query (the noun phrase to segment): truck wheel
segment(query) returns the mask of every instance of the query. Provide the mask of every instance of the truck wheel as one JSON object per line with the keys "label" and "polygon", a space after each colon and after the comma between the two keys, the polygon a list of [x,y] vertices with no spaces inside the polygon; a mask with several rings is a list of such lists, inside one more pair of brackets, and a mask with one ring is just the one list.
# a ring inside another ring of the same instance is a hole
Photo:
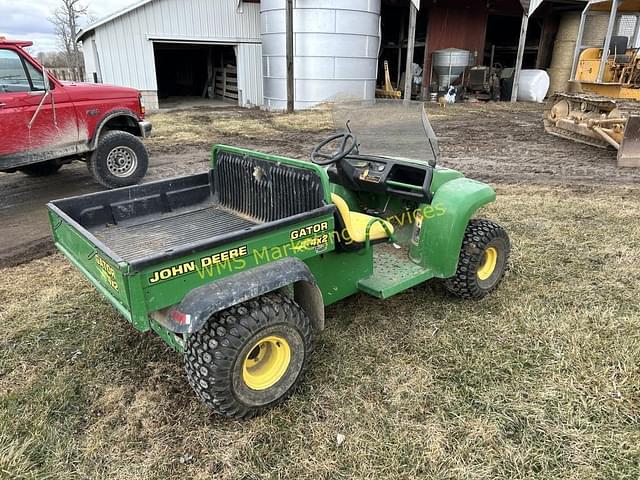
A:
{"label": "truck wheel", "polygon": [[39,163],[20,167],[20,171],[30,176],[39,177],[51,175],[57,173],[60,168],[61,168],[62,164],[59,160],[55,159]]}
{"label": "truck wheel", "polygon": [[136,184],[145,176],[148,166],[148,153],[142,141],[137,137],[127,132],[119,131],[109,131],[99,141],[96,149],[91,155],[88,162],[88,168],[98,182],[108,188],[115,188],[128,186]]}
{"label": "truck wheel", "polygon": [[496,289],[507,270],[510,251],[510,243],[509,238],[505,230],[494,222],[481,219],[475,219],[470,221],[465,233],[455,276],[446,280],[445,287],[451,293],[459,297],[467,299],[481,299]]}
{"label": "truck wheel", "polygon": [[314,346],[312,326],[306,313],[291,299],[283,294],[272,292],[216,314],[196,333],[187,338],[185,353],[185,367],[189,383],[200,399],[218,413],[233,418],[249,418],[259,414],[288,398],[298,385],[308,365]]}

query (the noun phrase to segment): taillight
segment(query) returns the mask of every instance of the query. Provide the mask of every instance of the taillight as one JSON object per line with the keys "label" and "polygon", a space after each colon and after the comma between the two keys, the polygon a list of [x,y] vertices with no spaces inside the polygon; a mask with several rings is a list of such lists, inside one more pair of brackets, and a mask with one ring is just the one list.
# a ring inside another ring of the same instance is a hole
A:
{"label": "taillight", "polygon": [[183,313],[176,309],[171,309],[170,314],[171,320],[180,325],[189,325],[191,320],[191,316],[188,314]]}
{"label": "taillight", "polygon": [[144,116],[146,112],[146,110],[142,94],[139,94],[139,103],[141,114]]}

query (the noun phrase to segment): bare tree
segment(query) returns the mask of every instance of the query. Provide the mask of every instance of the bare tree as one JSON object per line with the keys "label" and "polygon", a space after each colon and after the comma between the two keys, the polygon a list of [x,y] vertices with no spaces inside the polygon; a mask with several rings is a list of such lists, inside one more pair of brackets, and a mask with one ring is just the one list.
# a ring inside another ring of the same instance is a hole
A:
{"label": "bare tree", "polygon": [[81,67],[83,63],[80,50],[76,41],[77,35],[80,29],[79,25],[88,15],[88,8],[83,2],[83,0],[60,0],[60,4],[54,11],[53,16],[48,19],[54,26],[55,32],[62,51],[66,58],[67,66],[73,73],[74,80],[81,80]]}
{"label": "bare tree", "polygon": [[37,58],[41,64],[49,68],[66,68],[67,64],[66,53],[62,52],[49,51],[45,52],[40,52],[37,54]]}

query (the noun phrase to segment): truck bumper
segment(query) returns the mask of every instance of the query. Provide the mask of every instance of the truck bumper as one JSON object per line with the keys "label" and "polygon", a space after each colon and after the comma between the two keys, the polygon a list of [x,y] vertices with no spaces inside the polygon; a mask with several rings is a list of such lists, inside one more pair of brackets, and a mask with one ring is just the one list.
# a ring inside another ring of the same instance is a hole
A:
{"label": "truck bumper", "polygon": [[151,136],[152,126],[152,124],[148,121],[139,121],[139,126],[142,138],[147,138]]}

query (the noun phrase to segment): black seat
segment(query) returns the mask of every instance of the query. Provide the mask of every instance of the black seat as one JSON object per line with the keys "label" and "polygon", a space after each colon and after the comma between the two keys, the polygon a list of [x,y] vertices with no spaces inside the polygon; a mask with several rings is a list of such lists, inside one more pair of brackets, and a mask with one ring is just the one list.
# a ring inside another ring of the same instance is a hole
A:
{"label": "black seat", "polygon": [[631,60],[630,56],[626,55],[626,52],[628,48],[629,41],[629,37],[625,36],[612,36],[611,38],[609,51],[610,55],[614,57],[614,61],[617,63],[629,63]]}

